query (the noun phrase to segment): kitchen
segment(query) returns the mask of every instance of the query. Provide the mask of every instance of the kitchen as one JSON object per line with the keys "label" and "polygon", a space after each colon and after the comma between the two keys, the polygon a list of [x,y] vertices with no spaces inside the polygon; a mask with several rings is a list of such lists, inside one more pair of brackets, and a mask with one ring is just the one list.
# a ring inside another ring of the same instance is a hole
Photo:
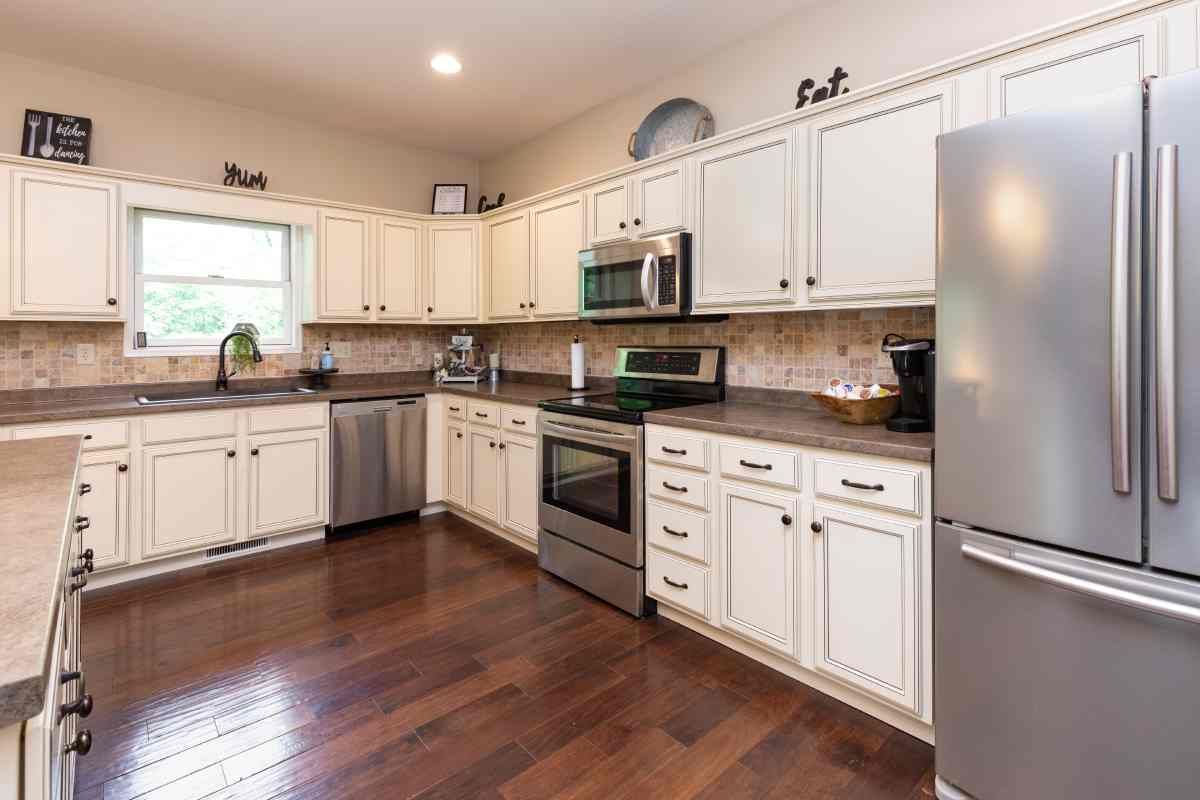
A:
{"label": "kitchen", "polygon": [[[33,3],[6,8],[0,63],[14,81],[0,95],[16,136],[0,141],[0,335],[0,449],[7,465],[0,509],[10,541],[0,676],[0,795],[6,798],[789,796],[978,798],[1180,796],[1192,782],[1185,681],[1200,655],[1196,549],[1189,532],[1188,378],[1175,340],[1187,334],[1188,126],[1200,32],[1195,2],[1130,2],[1103,9],[1067,1],[1000,9],[935,3],[838,14],[820,5],[764,2],[721,24],[718,5],[672,12],[694,38],[669,55],[629,46],[655,37],[650,10],[594,5],[551,18],[539,7],[479,10],[481,33],[524,20],[512,43],[454,30],[435,42],[424,31],[454,24],[452,9],[388,19],[405,46],[372,35],[377,9],[345,14],[337,47],[316,23],[264,38],[252,66],[232,44],[200,32],[271,24],[221,9],[181,9],[187,26],[90,10],[62,41]],[[306,59],[301,40],[327,47],[323,74]],[[809,42],[808,19],[828,16],[826,40]],[[221,183],[226,174],[251,175],[259,189]],[[192,45],[159,51],[150,32]]]}

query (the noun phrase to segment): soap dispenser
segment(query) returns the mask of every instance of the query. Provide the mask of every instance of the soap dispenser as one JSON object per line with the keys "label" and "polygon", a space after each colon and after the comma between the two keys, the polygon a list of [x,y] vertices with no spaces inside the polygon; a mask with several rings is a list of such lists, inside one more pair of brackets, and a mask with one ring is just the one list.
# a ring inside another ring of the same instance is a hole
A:
{"label": "soap dispenser", "polygon": [[322,370],[332,370],[334,367],[334,356],[330,348],[330,344],[326,341],[325,347],[320,356],[319,367]]}

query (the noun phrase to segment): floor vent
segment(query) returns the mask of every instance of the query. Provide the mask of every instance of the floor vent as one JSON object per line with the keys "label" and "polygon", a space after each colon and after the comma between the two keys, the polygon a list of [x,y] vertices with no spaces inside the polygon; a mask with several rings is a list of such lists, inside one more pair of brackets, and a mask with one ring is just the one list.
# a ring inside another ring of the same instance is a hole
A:
{"label": "floor vent", "polygon": [[205,552],[205,559],[216,559],[245,551],[255,549],[265,545],[269,542],[265,536],[260,538],[232,544],[209,548]]}

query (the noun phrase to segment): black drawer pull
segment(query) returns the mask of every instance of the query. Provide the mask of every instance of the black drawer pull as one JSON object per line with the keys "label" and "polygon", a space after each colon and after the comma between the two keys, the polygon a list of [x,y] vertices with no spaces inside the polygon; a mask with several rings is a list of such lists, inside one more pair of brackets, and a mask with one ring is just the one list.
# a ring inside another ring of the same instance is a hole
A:
{"label": "black drawer pull", "polygon": [[745,468],[765,470],[772,470],[774,465],[768,464],[760,464],[744,460],[745,459],[739,459],[739,464]]}
{"label": "black drawer pull", "polygon": [[460,407],[448,406],[449,410],[454,412],[458,412],[462,409]]}
{"label": "black drawer pull", "polygon": [[81,483],[79,487],[79,493],[81,496],[90,493],[92,490],[92,485],[88,483]]}
{"label": "black drawer pull", "polygon": [[60,674],[60,684],[64,685],[68,683],[82,678],[82,673],[78,671],[62,671]]}
{"label": "black drawer pull", "polygon": [[661,529],[666,533],[670,535],[682,538],[688,538],[689,534],[686,532],[680,532],[673,530],[664,524]]}
{"label": "black drawer pull", "polygon": [[667,577],[663,575],[663,579],[665,583],[672,587],[685,590],[689,588],[687,583],[678,583],[673,581]]}
{"label": "black drawer pull", "polygon": [[688,450],[684,449],[675,449],[664,446],[662,446],[661,449],[664,453],[675,455],[686,455]]}
{"label": "black drawer pull", "polygon": [[884,491],[885,489],[884,484],[876,484],[872,485],[855,482],[843,478],[841,481],[841,485],[846,487],[864,490],[875,491]]}
{"label": "black drawer pull", "polygon": [[688,490],[687,487],[683,487],[675,486],[664,481],[662,483],[663,487],[671,491],[682,493],[687,493]]}
{"label": "black drawer pull", "polygon": [[79,731],[73,741],[64,748],[64,753],[74,752],[81,756],[85,756],[90,752],[92,745],[92,735],[89,730],[85,729]]}
{"label": "black drawer pull", "polygon": [[69,585],[69,593],[73,594],[73,593],[87,586],[87,578],[85,574]]}
{"label": "black drawer pull", "polygon": [[74,578],[84,575],[89,572],[88,563],[84,561],[81,565],[70,568],[69,573],[69,577]]}
{"label": "black drawer pull", "polygon": [[93,438],[93,434],[87,433],[88,434],[84,434],[82,438],[85,440],[92,440]]}
{"label": "black drawer pull", "polygon": [[487,413],[478,412],[474,412],[476,417],[485,419],[489,417]]}
{"label": "black drawer pull", "polygon": [[77,517],[76,520],[75,528],[77,532],[82,532],[90,528],[90,519],[86,517]]}
{"label": "black drawer pull", "polygon": [[511,420],[514,425],[517,425],[522,426],[526,425],[526,421],[525,420],[515,419],[515,418]]}
{"label": "black drawer pull", "polygon": [[94,707],[94,700],[91,694],[84,694],[73,702],[60,705],[58,717],[59,721],[72,714],[78,714],[81,719],[90,716]]}

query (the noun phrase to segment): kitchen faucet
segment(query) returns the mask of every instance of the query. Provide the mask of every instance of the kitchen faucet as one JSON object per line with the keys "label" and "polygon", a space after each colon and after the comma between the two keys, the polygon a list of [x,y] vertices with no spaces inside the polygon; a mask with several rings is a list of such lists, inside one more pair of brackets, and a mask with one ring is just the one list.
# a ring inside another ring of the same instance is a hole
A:
{"label": "kitchen faucet", "polygon": [[228,391],[228,378],[236,374],[236,370],[227,376],[225,366],[225,359],[226,345],[232,338],[240,336],[245,337],[250,343],[253,361],[258,364],[264,360],[257,343],[256,337],[246,331],[236,329],[222,339],[219,349],[219,365],[215,389],[219,391]]}

